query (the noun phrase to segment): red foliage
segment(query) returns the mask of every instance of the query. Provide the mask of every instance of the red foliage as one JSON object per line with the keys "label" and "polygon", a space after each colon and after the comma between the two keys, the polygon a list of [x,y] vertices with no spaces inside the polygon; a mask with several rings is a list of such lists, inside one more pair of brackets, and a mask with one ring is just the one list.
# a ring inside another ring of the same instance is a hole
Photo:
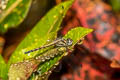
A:
{"label": "red foliage", "polygon": [[[88,28],[93,28],[94,30],[94,32],[88,35],[83,45],[87,50],[89,50],[88,56],[86,57],[81,58],[79,63],[81,62],[83,66],[83,67],[79,69],[79,67],[77,71],[76,70],[71,73],[71,72],[64,75],[63,75],[62,80],[66,80],[64,78],[72,80],[120,80],[120,77],[116,76],[119,74],[120,74],[120,69],[112,69],[115,68],[119,68],[120,68],[120,67],[118,67],[120,62],[120,28],[118,28],[119,24],[119,21],[113,13],[111,7],[107,4],[103,2],[100,0],[75,0],[75,1],[72,7],[68,13],[67,16],[64,21],[66,23],[63,23],[65,27],[63,28],[62,33],[62,34],[66,34],[67,31],[75,26],[82,26]],[[112,60],[114,60],[112,66],[110,67],[110,64]],[[78,50],[79,54],[83,54],[79,51],[84,51],[82,50]],[[80,71],[80,75],[78,75],[78,71]],[[117,64],[115,64],[115,61],[117,61]],[[77,55],[76,58],[79,58]],[[94,64],[95,67],[93,67]],[[87,59],[87,63],[86,61]],[[93,65],[91,65],[92,63]],[[102,56],[99,56],[100,55]],[[101,59],[103,60],[100,60]],[[73,78],[75,79],[72,79]],[[87,79],[88,78],[90,79]]]}

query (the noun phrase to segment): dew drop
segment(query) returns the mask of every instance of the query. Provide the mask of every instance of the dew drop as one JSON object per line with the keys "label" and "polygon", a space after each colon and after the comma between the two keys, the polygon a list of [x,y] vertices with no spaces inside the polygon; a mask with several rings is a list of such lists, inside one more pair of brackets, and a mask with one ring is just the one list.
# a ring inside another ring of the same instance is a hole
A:
{"label": "dew drop", "polygon": [[40,58],[38,57],[34,58],[37,60]]}
{"label": "dew drop", "polygon": [[7,29],[8,29],[8,24],[4,24],[4,28]]}
{"label": "dew drop", "polygon": [[45,60],[46,59],[42,59],[43,63]]}
{"label": "dew drop", "polygon": [[56,66],[60,63],[58,62],[54,65]]}
{"label": "dew drop", "polygon": [[16,66],[17,66],[17,64],[13,64]]}
{"label": "dew drop", "polygon": [[49,71],[49,73],[52,73],[52,71]]}
{"label": "dew drop", "polygon": [[53,58],[54,56],[55,55],[51,54],[50,57]]}
{"label": "dew drop", "polygon": [[19,76],[16,80],[20,80]]}
{"label": "dew drop", "polygon": [[56,67],[57,66],[54,66],[54,70]]}
{"label": "dew drop", "polygon": [[50,63],[47,63],[47,65],[50,65]]}
{"label": "dew drop", "polygon": [[60,10],[60,14],[64,13],[63,12],[63,10]]}
{"label": "dew drop", "polygon": [[45,72],[46,76],[48,73],[49,72]]}
{"label": "dew drop", "polygon": [[53,18],[57,18],[56,14],[55,16],[54,14]]}
{"label": "dew drop", "polygon": [[35,39],[36,43],[38,40],[39,39]]}
{"label": "dew drop", "polygon": [[24,61],[27,62],[29,62],[29,60]]}
{"label": "dew drop", "polygon": [[68,52],[67,52],[63,55],[66,56],[68,55]]}
{"label": "dew drop", "polygon": [[6,5],[4,5],[3,4],[2,9],[5,9],[6,7]]}
{"label": "dew drop", "polygon": [[46,40],[49,42],[51,40]]}
{"label": "dew drop", "polygon": [[30,53],[28,53],[28,56],[30,56]]}
{"label": "dew drop", "polygon": [[44,79],[44,77],[41,78]]}
{"label": "dew drop", "polygon": [[46,61],[47,60],[51,59],[49,57],[45,57]]}

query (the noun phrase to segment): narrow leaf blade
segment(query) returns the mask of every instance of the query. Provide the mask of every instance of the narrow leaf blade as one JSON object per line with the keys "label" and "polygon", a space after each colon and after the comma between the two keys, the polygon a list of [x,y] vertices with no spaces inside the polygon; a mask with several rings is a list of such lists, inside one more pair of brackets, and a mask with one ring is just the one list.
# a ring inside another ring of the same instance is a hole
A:
{"label": "narrow leaf blade", "polygon": [[0,69],[0,78],[5,79],[3,80],[7,79],[7,71],[8,73],[7,65],[4,61],[3,57],[0,55],[0,66],[1,64]]}

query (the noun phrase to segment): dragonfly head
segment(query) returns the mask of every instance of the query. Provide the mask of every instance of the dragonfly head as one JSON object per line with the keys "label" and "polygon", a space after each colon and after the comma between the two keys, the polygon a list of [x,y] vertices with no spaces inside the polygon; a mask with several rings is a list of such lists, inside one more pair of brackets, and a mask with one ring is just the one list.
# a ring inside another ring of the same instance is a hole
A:
{"label": "dragonfly head", "polygon": [[66,40],[66,44],[69,46],[71,46],[73,44],[73,40],[69,38]]}

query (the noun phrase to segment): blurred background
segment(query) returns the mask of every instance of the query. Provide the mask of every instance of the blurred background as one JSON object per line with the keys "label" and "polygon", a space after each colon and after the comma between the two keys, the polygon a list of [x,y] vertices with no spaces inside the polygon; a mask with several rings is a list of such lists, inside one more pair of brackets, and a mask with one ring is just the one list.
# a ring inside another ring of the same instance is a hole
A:
{"label": "blurred background", "polygon": [[[59,66],[55,69],[51,75],[49,80],[120,80],[120,0],[75,0],[72,6],[67,13],[61,25],[61,30],[59,31],[59,35],[65,35],[68,31],[76,26],[81,26],[94,29],[94,31],[85,38],[82,45],[77,45],[74,47],[74,51],[64,58],[61,62]],[[18,45],[30,31],[39,20],[54,6],[66,0],[33,0],[32,5],[30,9],[28,14],[23,22],[16,28],[11,28],[4,34],[0,34],[0,52],[4,57],[5,61],[7,62],[9,58],[12,53],[16,48]]]}

